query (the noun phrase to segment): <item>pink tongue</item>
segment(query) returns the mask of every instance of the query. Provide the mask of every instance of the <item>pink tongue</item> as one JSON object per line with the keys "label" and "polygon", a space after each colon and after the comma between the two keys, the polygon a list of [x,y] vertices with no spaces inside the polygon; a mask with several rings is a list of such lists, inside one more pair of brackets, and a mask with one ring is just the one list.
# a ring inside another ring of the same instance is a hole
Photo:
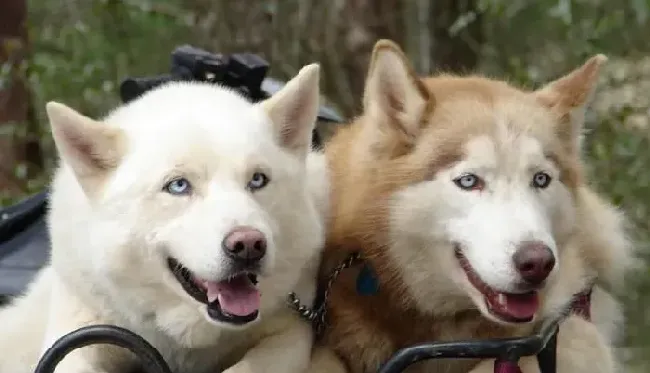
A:
{"label": "pink tongue", "polygon": [[207,294],[208,302],[211,303],[217,299],[222,310],[232,315],[239,316],[246,316],[251,314],[258,310],[260,306],[260,294],[258,290],[246,275],[241,275],[230,280],[226,280],[218,282],[205,281],[204,284]]}
{"label": "pink tongue", "polygon": [[513,317],[521,319],[532,318],[538,310],[539,305],[539,301],[537,293],[524,294],[509,294],[505,296],[505,303],[503,306],[504,310]]}

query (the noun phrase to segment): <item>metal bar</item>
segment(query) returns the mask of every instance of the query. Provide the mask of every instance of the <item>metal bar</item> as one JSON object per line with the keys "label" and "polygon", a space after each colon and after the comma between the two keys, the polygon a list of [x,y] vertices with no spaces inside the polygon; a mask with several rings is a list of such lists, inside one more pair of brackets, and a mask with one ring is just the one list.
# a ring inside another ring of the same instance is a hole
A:
{"label": "metal bar", "polygon": [[[399,350],[379,369],[377,373],[400,373],[409,366],[422,360],[448,358],[475,358],[479,359],[500,358],[511,360],[517,360],[522,357],[538,355],[549,344],[549,351],[555,352],[554,342],[548,343],[554,339],[560,320],[555,320],[543,325],[537,334],[528,337],[516,338],[508,338],[430,343],[419,344]],[[542,373],[552,373],[555,371],[542,371]],[[546,364],[545,369],[554,365]]]}
{"label": "metal bar", "polygon": [[118,346],[129,350],[135,354],[142,362],[144,373],[172,373],[159,351],[140,336],[126,329],[110,325],[94,325],[81,328],[67,334],[56,341],[44,354],[41,358],[34,372],[35,373],[54,373],[56,367],[61,360],[68,354],[74,350],[94,344],[109,344]]}
{"label": "metal bar", "polygon": [[540,369],[540,373],[556,373],[556,364],[557,358],[556,354],[557,348],[557,335],[558,331],[557,327],[553,333],[551,338],[539,354],[537,355],[538,365]]}

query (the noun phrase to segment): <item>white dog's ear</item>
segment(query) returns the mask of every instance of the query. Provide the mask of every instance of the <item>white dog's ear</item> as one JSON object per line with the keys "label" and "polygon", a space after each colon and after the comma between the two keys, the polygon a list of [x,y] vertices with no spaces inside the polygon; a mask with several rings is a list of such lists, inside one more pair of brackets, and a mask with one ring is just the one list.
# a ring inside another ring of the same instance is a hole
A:
{"label": "white dog's ear", "polygon": [[549,83],[534,93],[539,102],[551,110],[557,120],[557,133],[569,151],[579,151],[581,147],[585,110],[592,98],[596,88],[601,68],[608,59],[605,55],[599,54],[590,58],[581,66],[562,77]]}
{"label": "white dog's ear", "polygon": [[302,68],[295,77],[290,80],[282,89],[260,104],[269,116],[278,135],[281,145],[290,150],[305,155],[311,145],[312,135],[319,108],[319,94],[320,66],[316,64],[310,64]]}
{"label": "white dog's ear", "polygon": [[371,58],[363,98],[364,112],[368,119],[367,124],[379,130],[379,134],[397,130],[397,137],[394,132],[381,138],[401,138],[403,143],[412,143],[419,133],[433,102],[431,93],[427,89],[412,68],[407,58],[402,51],[394,42],[387,40],[380,40],[375,44]]}
{"label": "white dog's ear", "polygon": [[86,117],[67,106],[56,102],[48,102],[45,107],[50,123],[55,144],[62,160],[71,167],[86,193],[91,193],[88,189],[92,183],[100,180],[117,166],[122,156],[123,143],[122,139],[123,134],[120,130]]}

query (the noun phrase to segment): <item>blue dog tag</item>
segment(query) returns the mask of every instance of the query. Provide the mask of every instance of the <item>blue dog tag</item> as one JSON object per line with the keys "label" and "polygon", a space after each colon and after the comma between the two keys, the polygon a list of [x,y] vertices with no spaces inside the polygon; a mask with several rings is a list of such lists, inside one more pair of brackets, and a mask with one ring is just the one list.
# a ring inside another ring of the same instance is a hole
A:
{"label": "blue dog tag", "polygon": [[356,282],[356,290],[359,295],[375,295],[379,290],[379,282],[377,277],[373,269],[369,264],[365,264],[359,273]]}

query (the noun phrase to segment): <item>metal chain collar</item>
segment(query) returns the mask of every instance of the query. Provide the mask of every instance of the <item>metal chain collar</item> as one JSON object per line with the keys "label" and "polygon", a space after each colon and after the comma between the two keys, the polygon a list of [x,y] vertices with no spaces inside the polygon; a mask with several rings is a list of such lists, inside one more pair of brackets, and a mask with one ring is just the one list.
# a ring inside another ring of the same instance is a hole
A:
{"label": "metal chain collar", "polygon": [[309,322],[314,326],[317,335],[321,334],[326,324],[326,304],[330,294],[331,289],[335,281],[342,271],[353,266],[361,261],[361,255],[357,252],[351,254],[333,270],[329,277],[325,290],[321,304],[316,308],[309,307],[301,303],[297,295],[293,292],[289,293],[287,299],[289,306],[297,312],[298,312],[301,317]]}
{"label": "metal chain collar", "polygon": [[[287,300],[289,307],[296,311],[301,317],[312,324],[315,329],[317,336],[320,336],[326,325],[326,306],[333,284],[342,271],[355,265],[362,261],[360,253],[356,252],[351,254],[333,270],[329,277],[321,303],[318,307],[310,307],[301,303],[295,292],[288,293]],[[591,291],[595,281],[589,283],[586,289],[582,292],[576,295],[574,301],[565,311],[562,316],[567,317],[572,311],[577,313],[586,312],[582,316],[590,320],[590,299]],[[578,307],[575,305],[581,305],[584,307]],[[579,302],[584,301],[584,305]]]}

